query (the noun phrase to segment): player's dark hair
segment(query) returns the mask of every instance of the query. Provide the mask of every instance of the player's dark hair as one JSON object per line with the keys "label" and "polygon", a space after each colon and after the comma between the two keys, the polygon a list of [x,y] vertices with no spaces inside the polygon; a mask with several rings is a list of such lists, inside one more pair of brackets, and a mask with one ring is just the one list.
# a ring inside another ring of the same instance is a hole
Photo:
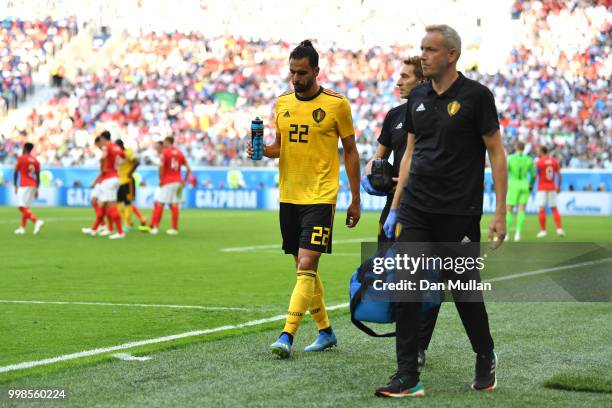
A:
{"label": "player's dark hair", "polygon": [[121,139],[117,139],[116,141],[115,139],[115,144],[117,144],[120,148],[124,150],[125,148],[124,143]]}
{"label": "player's dark hair", "polygon": [[100,138],[104,140],[110,141],[111,139],[111,135],[109,131],[107,130],[105,130],[100,134]]}
{"label": "player's dark hair", "polygon": [[164,140],[170,144],[174,144],[174,137],[170,136],[167,136]]}
{"label": "player's dark hair", "polygon": [[525,143],[520,141],[518,143],[517,141],[516,147],[517,151],[524,151],[525,147]]}
{"label": "player's dark hair", "polygon": [[25,143],[23,147],[23,151],[29,153],[33,150],[34,146],[34,144],[27,142],[29,143]]}
{"label": "player's dark hair", "polygon": [[95,144],[96,144],[100,143],[101,139],[101,138],[102,137],[98,136],[96,138],[95,136],[94,143]]}
{"label": "player's dark hair", "polygon": [[309,64],[313,69],[318,67],[319,59],[319,55],[313,46],[311,40],[303,40],[298,46],[294,48],[290,55],[289,59],[299,59],[308,58]]}
{"label": "player's dark hair", "polygon": [[410,65],[414,67],[413,71],[418,80],[421,81],[425,78],[424,77],[421,64],[420,57],[416,56],[412,56],[402,61],[406,65]]}
{"label": "player's dark hair", "polygon": [[547,154],[548,152],[548,148],[546,146],[542,145],[541,147],[540,145],[540,152],[543,154]]}

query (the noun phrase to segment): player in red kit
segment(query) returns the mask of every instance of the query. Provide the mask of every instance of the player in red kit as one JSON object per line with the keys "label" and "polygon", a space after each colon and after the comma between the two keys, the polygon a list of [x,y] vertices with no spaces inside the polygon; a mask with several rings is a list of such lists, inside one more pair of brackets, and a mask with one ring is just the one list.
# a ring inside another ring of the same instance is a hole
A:
{"label": "player in red kit", "polygon": [[[178,235],[179,206],[182,196],[182,190],[185,184],[185,180],[191,172],[190,168],[182,152],[173,146],[174,140],[173,136],[164,138],[164,148],[161,154],[161,161],[159,169],[160,173],[160,190],[155,205],[152,217],[150,234],[157,234],[159,225],[163,212],[163,207],[166,203],[170,208],[171,212],[171,229],[167,230],[167,234],[172,235]],[[181,168],[185,166],[186,172],[185,179],[181,178]]]}
{"label": "player in red kit", "polygon": [[[15,166],[13,179],[15,188],[15,193],[18,198],[18,208],[22,215],[20,227],[15,230],[15,234],[21,235],[25,233],[25,229],[27,220],[31,220],[34,225],[34,234],[38,234],[45,222],[39,219],[31,212],[29,208],[33,199],[38,197],[38,189],[40,182],[40,165],[37,159],[30,154],[35,146],[31,143],[26,143],[23,148],[22,155],[18,157],[16,166]],[[20,175],[19,186],[17,184],[18,175]]]}
{"label": "player in red kit", "polygon": [[[153,222],[154,220],[155,210],[160,204],[159,198],[160,192],[160,186],[158,185],[154,192],[154,208],[149,225],[142,225],[138,227],[139,231],[147,233],[151,231],[154,227]],[[163,141],[158,141],[154,143],[154,148],[157,154],[158,155],[152,158],[153,164],[159,168],[161,164],[162,156],[162,152],[164,149],[164,145]],[[161,173],[160,176],[161,179]]]}
{"label": "player in red kit", "polygon": [[117,145],[111,141],[111,136],[109,131],[103,131],[100,136],[100,146],[103,152],[101,163],[101,169],[98,178],[100,185],[100,191],[99,200],[101,204],[96,210],[96,220],[89,233],[91,235],[97,235],[97,229],[106,215],[117,228],[117,232],[109,236],[109,239],[119,239],[125,237],[122,227],[122,221],[117,208],[117,195],[119,187],[119,181],[117,169],[121,159],[125,157],[123,150]]}
{"label": "player in red kit", "polygon": [[[547,156],[548,150],[544,145],[540,149],[539,159],[535,162],[538,176],[538,183],[536,197],[536,204],[539,208],[539,215],[540,231],[537,235],[538,239],[546,236],[546,207],[550,207],[557,228],[556,232],[559,237],[565,236],[565,232],[562,228],[560,215],[557,208],[557,195],[560,190],[562,178],[560,171],[560,167],[557,160],[553,157]],[[557,175],[558,181],[555,183],[555,175]]]}
{"label": "player in red kit", "polygon": [[[97,219],[97,214],[99,210],[99,199],[101,192],[100,181],[97,177],[92,184],[91,189],[90,198],[92,207]],[[104,220],[101,222],[97,230],[97,236],[105,236],[109,235],[113,233],[113,227],[109,217],[108,222],[108,229]],[[98,135],[95,139],[94,144],[96,147],[102,150],[101,138]],[[91,235],[95,235],[92,228],[86,227],[88,228],[82,228],[81,230],[84,234]]]}

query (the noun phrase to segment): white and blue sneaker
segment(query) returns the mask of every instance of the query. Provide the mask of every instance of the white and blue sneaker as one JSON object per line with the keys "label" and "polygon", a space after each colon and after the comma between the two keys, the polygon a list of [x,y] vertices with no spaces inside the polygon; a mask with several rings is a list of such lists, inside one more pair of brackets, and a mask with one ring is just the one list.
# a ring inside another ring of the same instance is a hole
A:
{"label": "white and blue sneaker", "polygon": [[337,339],[335,333],[331,330],[331,334],[324,331],[320,331],[319,334],[313,343],[304,349],[305,352],[311,352],[322,351],[333,347],[337,345]]}
{"label": "white and blue sneaker", "polygon": [[284,359],[289,357],[291,352],[292,344],[289,334],[285,333],[282,333],[277,341],[270,346],[270,349],[274,355],[275,354],[281,358]]}

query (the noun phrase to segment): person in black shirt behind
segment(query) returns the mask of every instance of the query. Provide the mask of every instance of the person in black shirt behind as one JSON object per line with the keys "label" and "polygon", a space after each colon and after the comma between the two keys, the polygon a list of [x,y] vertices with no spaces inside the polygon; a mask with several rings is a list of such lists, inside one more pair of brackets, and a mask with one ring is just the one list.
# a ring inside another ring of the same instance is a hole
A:
{"label": "person in black shirt behind", "polygon": [[[493,95],[484,85],[464,77],[456,68],[461,49],[461,40],[456,31],[447,25],[426,26],[426,34],[421,43],[421,60],[424,76],[431,80],[414,88],[409,96],[404,127],[408,133],[407,146],[400,168],[398,184],[391,208],[383,229],[388,237],[395,237],[398,242],[479,242],[483,196],[485,153],[489,153],[496,195],[496,211],[489,230],[488,238],[490,242],[497,236],[493,248],[501,245],[506,236],[505,207],[507,184],[507,164]],[[388,384],[376,390],[376,395],[385,397],[424,396],[424,388],[420,381],[417,363],[418,347],[418,331],[413,323],[421,318],[421,302],[396,303],[396,347],[398,370]],[[454,301],[476,356],[475,379],[469,387],[474,390],[492,390],[496,385],[496,356],[482,295],[479,291],[478,301],[466,302]]]}
{"label": "person in black shirt behind", "polygon": [[[373,157],[368,166],[375,160],[380,159],[388,159],[393,152],[393,176],[396,180],[399,175],[400,163],[406,148],[406,132],[403,125],[406,115],[406,109],[407,103],[404,103],[391,109],[385,117],[378,141],[378,145]],[[420,58],[416,56],[404,60],[402,68],[399,74],[399,78],[396,85],[402,99],[407,99],[412,89],[424,80],[423,73],[421,66]],[[376,191],[371,185],[367,177],[362,177],[362,185],[368,194],[382,196],[386,194],[387,198],[385,206],[380,216],[379,222],[378,241],[383,242],[393,241],[393,238],[387,238],[382,228],[389,212],[394,196],[395,188],[388,193]]]}
{"label": "person in black shirt behind", "polygon": [[[378,147],[372,159],[368,165],[373,161],[379,159],[388,159],[393,152],[393,176],[396,180],[399,175],[400,163],[406,148],[407,135],[403,125],[405,120],[407,103],[404,103],[391,109],[385,117],[378,141]],[[422,72],[420,57],[415,56],[404,60],[399,74],[399,78],[396,85],[402,99],[407,99],[412,89],[425,80]],[[440,308],[440,303],[430,303],[423,306],[423,322],[420,326],[419,341],[418,366],[423,367],[425,363],[425,354],[430,342]],[[395,188],[388,193],[380,192],[374,189],[370,183],[368,177],[364,176],[361,180],[362,185],[368,194],[381,196],[386,195],[387,199],[379,219],[378,238],[379,243],[394,242],[394,237],[387,238],[383,230],[383,226],[389,213],[394,196]]]}

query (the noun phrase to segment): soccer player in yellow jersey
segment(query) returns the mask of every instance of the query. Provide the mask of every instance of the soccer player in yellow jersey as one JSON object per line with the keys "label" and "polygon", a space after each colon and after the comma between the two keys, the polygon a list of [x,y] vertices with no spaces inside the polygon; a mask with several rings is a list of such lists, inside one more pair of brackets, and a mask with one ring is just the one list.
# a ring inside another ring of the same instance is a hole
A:
{"label": "soccer player in yellow jersey", "polygon": [[[280,222],[284,252],[294,256],[297,273],[297,281],[291,296],[287,319],[282,333],[277,341],[271,345],[272,352],[283,358],[289,357],[294,337],[306,312],[310,311],[319,332],[318,338],[304,351],[320,351],[337,345],[336,336],[332,330],[323,299],[323,285],[318,272],[318,264],[321,253],[332,253],[332,231],[339,181],[339,167],[338,138],[343,146],[345,166],[351,190],[352,201],[347,211],[346,224],[349,228],[355,227],[360,219],[359,158],[356,146],[350,106],[343,96],[319,86],[317,82],[319,56],[309,40],[305,40],[292,51],[289,59],[291,79],[294,89],[279,96],[276,105],[276,137],[274,143],[264,147],[264,157],[279,158]],[[247,151],[251,156],[253,148],[249,145]]]}
{"label": "soccer player in yellow jersey", "polygon": [[135,195],[136,191],[135,181],[133,175],[136,169],[139,165],[139,161],[136,157],[132,149],[126,148],[122,140],[118,139],[115,143],[125,152],[125,160],[119,166],[118,170],[120,186],[118,192],[119,211],[125,227],[130,229],[131,225],[132,213],[135,213],[142,225],[146,225],[146,219],[133,203],[136,197]]}

